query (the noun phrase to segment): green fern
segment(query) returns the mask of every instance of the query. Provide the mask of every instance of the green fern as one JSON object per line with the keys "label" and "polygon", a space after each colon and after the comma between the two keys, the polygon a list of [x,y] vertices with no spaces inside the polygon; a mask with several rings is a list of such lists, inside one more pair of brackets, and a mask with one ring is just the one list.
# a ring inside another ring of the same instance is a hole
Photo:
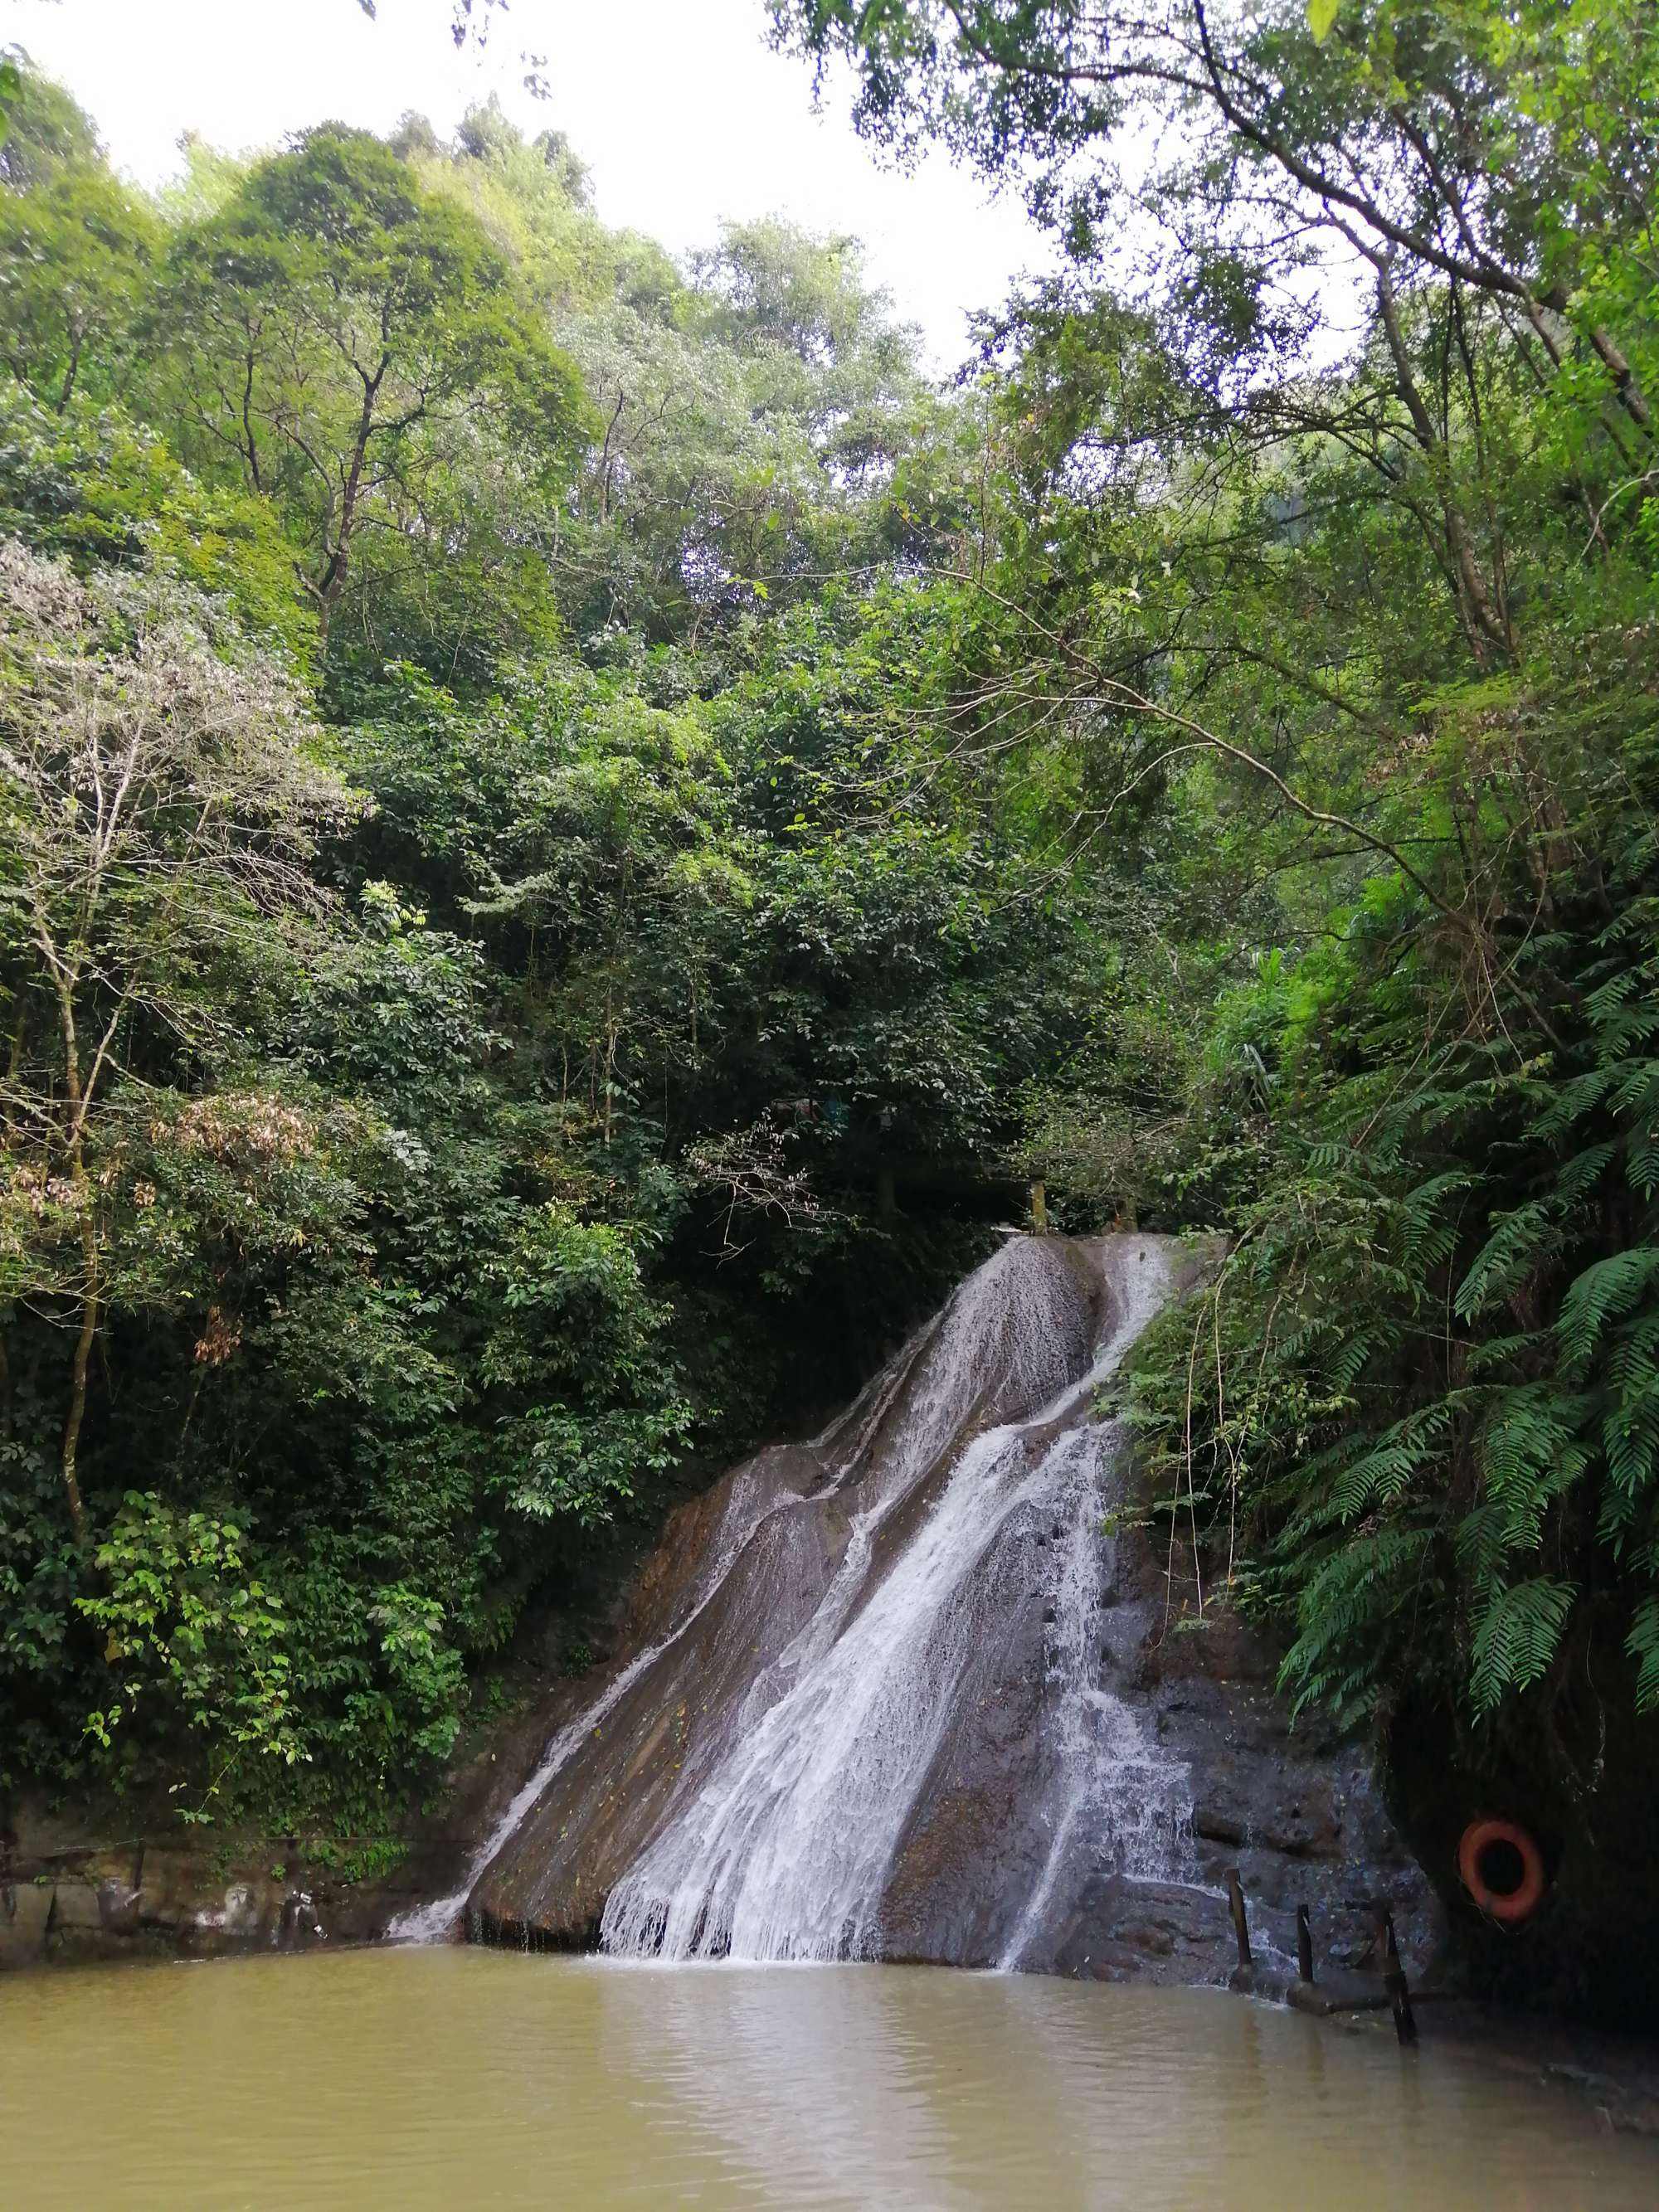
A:
{"label": "green fern", "polygon": [[1476,1622],[1469,1686],[1471,1700],[1477,1713],[1490,1714],[1508,1694],[1528,1687],[1542,1679],[1553,1658],[1577,1595],[1575,1584],[1540,1577],[1503,1589],[1482,1611]]}
{"label": "green fern", "polygon": [[1572,1283],[1563,1300],[1557,1333],[1567,1372],[1582,1374],[1601,1340],[1608,1324],[1630,1312],[1648,1290],[1659,1281],[1659,1243],[1620,1251],[1590,1266]]}
{"label": "green fern", "polygon": [[1659,1708],[1659,1598],[1650,1597],[1644,1601],[1636,1610],[1626,1641],[1626,1650],[1638,1662],[1636,1699],[1638,1711],[1649,1712]]}
{"label": "green fern", "polygon": [[1404,1528],[1373,1532],[1351,1542],[1329,1559],[1304,1591],[1298,1609],[1299,1632],[1281,1664],[1280,1685],[1292,1692],[1297,1713],[1311,1703],[1327,1704],[1346,1722],[1373,1711],[1381,1686],[1364,1654],[1380,1631],[1388,1630],[1402,1612],[1419,1607],[1435,1594],[1423,1581],[1432,1555],[1430,1534],[1423,1529]]}
{"label": "green fern", "polygon": [[[1207,1295],[1167,1340],[1152,1332],[1138,1369],[1135,1419],[1188,1486],[1224,1499],[1260,1565],[1255,1586],[1293,1613],[1286,1686],[1347,1716],[1383,1712],[1405,1685],[1437,1684],[1482,1721],[1549,1682],[1587,1587],[1623,1604],[1644,1704],[1659,1704],[1659,1067],[1648,1042],[1659,1029],[1659,963],[1646,957],[1659,917],[1652,902],[1585,941],[1558,928],[1528,947],[1529,1000],[1500,1029],[1438,1045],[1407,1084],[1370,1073],[1413,1052],[1437,982],[1426,969],[1392,975],[1353,1071],[1322,1094],[1325,1126],[1286,1146],[1279,1176],[1242,1215],[1224,1292]],[[1550,993],[1557,1030],[1527,1041],[1524,1013]],[[1195,1401],[1188,1397],[1194,1328],[1212,1373]],[[1547,963],[1577,963],[1571,991],[1540,975]]]}
{"label": "green fern", "polygon": [[1454,1294],[1454,1309],[1458,1319],[1467,1321],[1510,1294],[1536,1263],[1546,1246],[1560,1210],[1553,1194],[1499,1217],[1492,1233],[1481,1248]]}

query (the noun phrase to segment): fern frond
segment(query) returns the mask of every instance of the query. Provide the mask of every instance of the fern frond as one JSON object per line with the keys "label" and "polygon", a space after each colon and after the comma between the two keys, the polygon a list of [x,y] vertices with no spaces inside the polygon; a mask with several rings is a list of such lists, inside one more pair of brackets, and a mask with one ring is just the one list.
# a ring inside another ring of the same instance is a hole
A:
{"label": "fern frond", "polygon": [[1423,1528],[1388,1528],[1354,1539],[1335,1552],[1304,1590],[1297,1612],[1301,1632],[1285,1655],[1279,1675],[1280,1686],[1295,1692],[1295,1711],[1316,1702],[1329,1704],[1343,1719],[1357,1718],[1371,1709],[1386,1672],[1386,1631],[1401,1613],[1423,1596],[1422,1574],[1432,1542],[1431,1532]]}
{"label": "fern frond", "polygon": [[1553,1197],[1563,1209],[1570,1209],[1577,1206],[1595,1186],[1615,1156],[1617,1146],[1608,1141],[1589,1147],[1566,1162],[1561,1169]]}
{"label": "fern frond", "polygon": [[1492,1303],[1508,1295],[1533,1268],[1550,1237],[1560,1209],[1553,1197],[1535,1201],[1496,1218],[1498,1224],[1475,1257],[1454,1296],[1454,1310],[1459,1318],[1468,1322]]}
{"label": "fern frond", "polygon": [[1659,1246],[1636,1246],[1594,1264],[1577,1277],[1564,1297],[1556,1332],[1568,1370],[1580,1372],[1590,1358],[1608,1324],[1630,1311],[1659,1276]]}
{"label": "fern frond", "polygon": [[1659,1706],[1659,1598],[1649,1597],[1638,1606],[1626,1641],[1626,1650],[1638,1662],[1636,1700],[1638,1711],[1649,1713]]}
{"label": "fern frond", "polygon": [[1574,1078],[1555,1089],[1549,1108],[1533,1122],[1533,1134],[1546,1143],[1555,1141],[1603,1100],[1613,1085],[1618,1070],[1603,1065]]}
{"label": "fern frond", "polygon": [[1476,1625],[1473,1645],[1470,1695],[1476,1711],[1489,1715],[1507,1693],[1526,1688],[1543,1677],[1559,1645],[1562,1632],[1577,1595],[1576,1584],[1547,1577],[1537,1577],[1503,1589],[1485,1609]]}

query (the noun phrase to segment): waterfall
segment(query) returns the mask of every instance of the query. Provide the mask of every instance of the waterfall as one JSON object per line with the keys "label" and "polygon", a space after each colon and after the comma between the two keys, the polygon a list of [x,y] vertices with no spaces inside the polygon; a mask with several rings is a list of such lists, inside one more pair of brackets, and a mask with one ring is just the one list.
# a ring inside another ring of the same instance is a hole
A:
{"label": "waterfall", "polygon": [[[823,1960],[878,1955],[884,1881],[951,1718],[998,1630],[999,1577],[983,1573],[1004,1533],[1020,1513],[1065,1513],[1065,1539],[1048,1552],[1053,1578],[1041,1589],[1059,1627],[1049,1673],[1064,1744],[1066,1799],[1032,1905],[1051,1890],[1079,1823],[1091,1808],[1117,1825],[1112,1844],[1132,1874],[1154,1874],[1161,1837],[1174,1834],[1184,1807],[1184,1777],[1165,1771],[1125,1705],[1093,1685],[1103,1467],[1121,1454],[1118,1426],[1089,1420],[1053,1434],[1103,1382],[1170,1291],[1163,1251],[1149,1243],[1109,1336],[1080,1382],[1061,1380],[1065,1340],[1053,1309],[1053,1276],[1029,1269],[1030,1245],[1012,1244],[975,1276],[945,1316],[902,1437],[866,1511],[855,1520],[844,1564],[817,1613],[751,1692],[728,1754],[691,1804],[654,1840],[611,1894],[602,1924],[603,1948],[617,1954]],[[883,1575],[872,1575],[877,1533],[914,1477],[946,1440],[966,1396],[1013,1389],[1028,1399],[1058,1382],[1060,1389],[1030,1413],[976,1435],[960,1453],[942,1494]],[[1006,1961],[1015,1964],[1027,1935],[1024,1917]],[[985,1371],[988,1340],[1001,1366]]]}
{"label": "waterfall", "polygon": [[1103,1591],[1117,1569],[1105,1516],[1120,1497],[1129,1453],[1123,1425],[1097,1411],[1097,1395],[1174,1285],[1176,1248],[1162,1238],[1123,1236],[1089,1240],[1014,1238],[975,1274],[842,1419],[811,1444],[765,1453],[728,1479],[693,1533],[701,1553],[676,1561],[681,1591],[656,1631],[549,1745],[538,1768],[478,1849],[462,1888],[393,1931],[428,1941],[453,1927],[469,1897],[486,1923],[637,1957],[806,1960],[952,1954],[1013,1966],[1030,1961],[1037,1936],[1097,1876],[1172,1881],[1185,1873],[1191,1805],[1188,1773],[1101,1677]]}

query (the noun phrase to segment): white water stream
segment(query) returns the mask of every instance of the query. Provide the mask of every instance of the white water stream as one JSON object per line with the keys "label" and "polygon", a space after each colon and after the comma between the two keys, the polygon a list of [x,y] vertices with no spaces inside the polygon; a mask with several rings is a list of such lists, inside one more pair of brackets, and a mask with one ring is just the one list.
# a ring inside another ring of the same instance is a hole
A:
{"label": "white water stream", "polygon": [[[1095,1417],[1093,1398],[1171,1288],[1170,1251],[1159,1240],[1119,1237],[1090,1248],[1103,1272],[1109,1320],[1086,1372],[1078,1376],[1076,1283],[1029,1240],[1014,1240],[978,1272],[817,1449],[852,1516],[844,1553],[818,1604],[776,1656],[753,1678],[702,1786],[676,1806],[610,1893],[601,1929],[604,1949],[624,1956],[829,1960],[878,1954],[884,1889],[952,1721],[981,1692],[1018,1604],[1044,1604],[1046,1670],[1034,1766],[1049,1776],[1037,1824],[1048,1845],[1000,1963],[1018,1966],[1057,1891],[1081,1863],[1148,1881],[1180,1877],[1191,1802],[1185,1768],[1159,1752],[1128,1706],[1099,1683],[1101,1583],[1112,1554],[1102,1526],[1127,1452],[1120,1425]],[[738,1480],[687,1611],[665,1638],[638,1654],[549,1745],[541,1763],[479,1848],[458,1892],[404,1918],[392,1932],[410,1941],[438,1941],[454,1929],[470,1893],[559,1773],[654,1661],[684,1634],[719,1594],[723,1577],[762,1519],[804,1504]],[[1035,1408],[973,1434],[976,1407]],[[1005,1540],[1042,1522],[1041,1549]]]}

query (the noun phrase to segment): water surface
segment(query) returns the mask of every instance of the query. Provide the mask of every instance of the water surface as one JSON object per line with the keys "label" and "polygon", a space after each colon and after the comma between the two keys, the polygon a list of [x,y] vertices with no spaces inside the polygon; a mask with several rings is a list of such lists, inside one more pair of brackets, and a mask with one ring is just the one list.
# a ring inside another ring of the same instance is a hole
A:
{"label": "water surface", "polygon": [[533,2207],[574,2212],[659,2208],[1018,2208],[1275,2212],[1376,2208],[1650,2208],[1659,2202],[1659,2146],[1603,2133],[1589,2108],[1565,2093],[1426,2049],[1416,2053],[1225,1996],[886,1967],[655,1967],[436,1948],[43,1972],[0,1980],[0,2201],[9,2212],[207,2212]]}

